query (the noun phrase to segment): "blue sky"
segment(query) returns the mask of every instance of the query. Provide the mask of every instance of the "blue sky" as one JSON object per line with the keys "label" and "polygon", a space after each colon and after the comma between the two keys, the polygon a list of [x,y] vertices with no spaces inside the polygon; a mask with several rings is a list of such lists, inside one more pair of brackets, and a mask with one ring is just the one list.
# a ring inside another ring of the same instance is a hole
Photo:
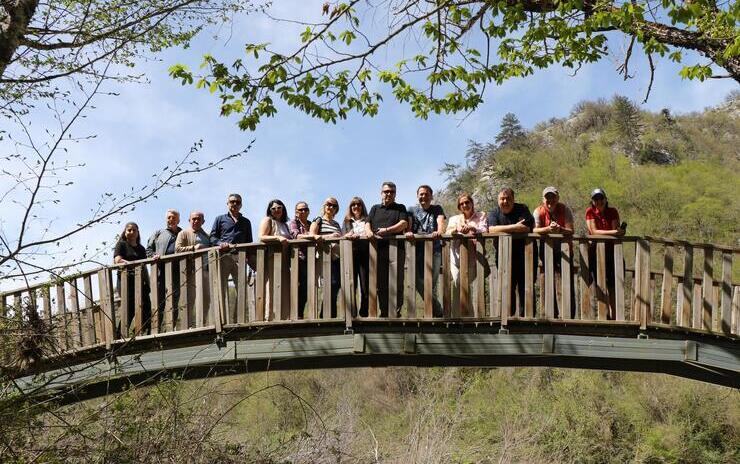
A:
{"label": "blue sky", "polygon": [[[96,134],[96,138],[69,146],[69,159],[87,164],[73,173],[79,182],[64,189],[59,207],[47,207],[42,213],[60,229],[76,222],[81,212],[93,207],[98,196],[105,191],[121,191],[143,183],[152,173],[184,154],[195,140],[205,140],[201,160],[207,161],[241,150],[254,138],[255,142],[247,156],[232,162],[222,171],[213,171],[195,176],[193,185],[166,193],[122,219],[138,221],[144,238],[163,225],[166,208],[175,208],[183,212],[183,227],[190,209],[204,210],[208,229],[215,215],[224,213],[227,193],[240,191],[245,201],[244,214],[252,220],[255,231],[269,198],[281,198],[292,212],[296,200],[308,200],[314,216],[326,196],[338,197],[342,216],[352,195],[362,196],[368,205],[378,202],[381,180],[394,180],[399,186],[398,200],[408,205],[414,203],[416,186],[426,182],[437,189],[444,186],[438,170],[444,163],[461,163],[469,140],[492,142],[504,113],[514,112],[527,129],[549,118],[566,116],[578,101],[622,94],[641,103],[648,83],[645,58],[636,52],[632,62],[635,78],[626,82],[614,72],[626,46],[621,37],[609,42],[615,56],[596,65],[586,66],[573,78],[568,70],[553,68],[525,78],[487,87],[484,104],[472,115],[431,116],[428,121],[416,120],[408,108],[394,102],[388,94],[378,116],[369,119],[355,115],[333,126],[284,108],[273,118],[264,121],[253,134],[236,128],[236,118],[219,118],[219,100],[207,92],[184,86],[168,77],[167,68],[178,61],[196,68],[204,52],[226,59],[238,56],[244,41],[274,43],[276,47],[288,46],[299,37],[283,24],[279,27],[261,15],[238,18],[229,31],[221,30],[222,36],[230,34],[230,39],[211,40],[212,31],[205,33],[187,50],[170,50],[139,66],[136,71],[145,73],[150,83],[122,85],[111,83],[104,90],[119,92],[118,96],[102,96],[75,131],[77,135]],[[666,107],[675,113],[698,111],[721,102],[737,85],[731,80],[712,80],[703,83],[680,80],[677,66],[660,59],[651,96],[644,109],[657,110]],[[82,242],[94,247],[106,239],[110,245],[121,225],[102,225],[77,237],[70,247],[79,249]],[[319,11],[321,2],[277,2],[272,14],[283,17]],[[3,205],[7,212],[2,227],[11,231],[19,213],[11,205]],[[111,244],[101,261],[110,262]]]}

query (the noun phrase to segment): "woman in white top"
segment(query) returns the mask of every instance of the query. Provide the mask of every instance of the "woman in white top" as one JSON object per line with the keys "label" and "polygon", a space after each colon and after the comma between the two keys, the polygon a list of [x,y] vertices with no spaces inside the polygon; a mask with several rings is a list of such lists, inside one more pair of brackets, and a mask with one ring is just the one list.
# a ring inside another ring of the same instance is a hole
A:
{"label": "woman in white top", "polygon": [[[282,249],[281,279],[283,283],[281,287],[281,308],[272,308],[272,276],[274,272],[273,259],[266,259],[265,292],[266,297],[265,314],[265,320],[274,320],[276,316],[281,320],[289,319],[290,307],[290,284],[289,253],[287,252],[288,240],[292,239],[288,225],[288,215],[284,203],[278,199],[273,199],[268,204],[265,217],[260,222],[258,234],[259,241],[269,244],[280,244]],[[271,247],[269,251],[275,253],[275,249]]]}
{"label": "woman in white top", "polygon": [[[329,197],[325,201],[322,207],[322,215],[316,218],[311,224],[310,233],[317,236],[342,237],[342,232],[339,223],[334,219],[339,209],[338,200],[333,197]],[[328,283],[330,283],[331,293],[331,318],[337,318],[337,297],[340,287],[340,279],[341,273],[339,255],[339,243],[333,242],[329,247],[331,255],[331,276],[327,280],[327,276],[323,276],[322,280],[323,284],[323,291],[327,290]]]}
{"label": "woman in white top", "polygon": [[[480,233],[486,233],[488,228],[486,212],[475,212],[474,200],[471,195],[467,193],[462,193],[457,200],[457,208],[461,213],[450,218],[447,226],[446,233],[455,236],[462,236],[473,237]],[[450,249],[450,266],[454,289],[459,288],[460,240],[454,240]],[[455,296],[453,305],[459,305],[459,290],[452,293]]]}
{"label": "woman in white top", "polygon": [[360,290],[360,302],[359,313],[360,317],[368,317],[368,311],[369,254],[369,247],[366,240],[357,240],[364,238],[369,224],[367,210],[363,200],[359,197],[353,197],[350,202],[347,213],[344,219],[342,229],[345,238],[353,240],[353,251],[354,281]]}

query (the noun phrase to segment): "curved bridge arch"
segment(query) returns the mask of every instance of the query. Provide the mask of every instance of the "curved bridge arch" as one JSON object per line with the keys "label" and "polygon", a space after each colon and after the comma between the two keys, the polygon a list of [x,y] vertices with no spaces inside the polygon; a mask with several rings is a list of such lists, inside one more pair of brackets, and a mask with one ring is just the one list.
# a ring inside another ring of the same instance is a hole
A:
{"label": "curved bridge arch", "polygon": [[[336,318],[320,307],[330,307],[330,292],[324,292],[318,276],[332,271],[329,245],[297,240],[286,250],[261,244],[241,246],[232,257],[242,271],[232,286],[220,279],[220,257],[217,249],[165,257],[158,265],[164,266],[166,295],[161,315],[154,311],[149,332],[142,317],[148,261],[130,264],[116,297],[111,268],[97,269],[48,284],[0,295],[6,317],[22,324],[35,323],[48,329],[38,359],[15,370],[15,384],[22,390],[38,394],[63,393],[69,402],[107,393],[133,382],[144,383],[172,373],[187,378],[281,369],[384,366],[544,366],[665,373],[740,388],[740,315],[738,286],[732,282],[734,248],[643,238],[629,238],[619,241],[593,237],[554,237],[487,235],[459,241],[460,269],[458,280],[453,280],[447,248],[436,296],[429,290],[415,295],[416,245],[424,257],[423,278],[431,283],[432,242],[422,236],[413,242],[399,238],[389,241],[389,263],[378,263],[378,242],[370,243],[371,284],[369,317],[358,317],[353,278],[352,242],[339,241],[342,285]],[[526,258],[532,257],[540,239],[546,254],[539,279],[534,265],[526,264],[525,301],[512,301],[512,240],[524,240]],[[298,273],[286,275],[281,267],[297,264],[299,248],[308,256],[308,303],[301,315],[296,303]],[[596,247],[597,268],[615,265],[616,286],[610,288],[604,276],[589,280],[588,246]],[[378,279],[388,277],[390,286],[388,301],[404,301],[400,311],[383,316],[376,291]],[[702,252],[702,275],[694,276],[696,251]],[[433,317],[434,298],[442,303],[444,317]],[[606,262],[606,243],[614,247],[615,263]],[[552,263],[556,248],[560,248],[562,262],[558,271]],[[160,304],[156,290],[149,295],[153,308]],[[150,272],[151,288],[157,288],[157,272]],[[134,318],[126,318],[128,307],[134,307]],[[654,262],[662,262],[664,268],[653,271]],[[682,272],[675,272],[674,262],[682,263]],[[445,247],[452,245],[452,238],[444,238]],[[257,272],[249,277],[247,265]],[[612,310],[617,320],[606,319]],[[574,312],[556,310],[570,306]],[[497,243],[499,254],[491,253]]]}

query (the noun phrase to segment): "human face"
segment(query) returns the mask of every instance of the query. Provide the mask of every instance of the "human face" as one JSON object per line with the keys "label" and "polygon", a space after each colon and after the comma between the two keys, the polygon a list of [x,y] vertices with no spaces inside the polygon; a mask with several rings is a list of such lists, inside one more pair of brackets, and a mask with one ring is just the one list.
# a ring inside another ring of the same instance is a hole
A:
{"label": "human face", "polygon": [[283,216],[283,206],[277,203],[272,203],[270,206],[270,212],[273,219],[278,220]]}
{"label": "human face", "polygon": [[471,217],[474,212],[474,205],[472,199],[467,197],[464,197],[459,200],[458,205],[458,209],[463,213],[466,218]]}
{"label": "human face", "polygon": [[230,196],[227,201],[227,206],[231,214],[236,215],[240,210],[242,206],[242,202],[239,198],[234,196]]}
{"label": "human face", "polygon": [[168,212],[166,216],[166,220],[167,228],[173,230],[177,228],[179,224],[180,220],[179,214],[172,212]]}
{"label": "human face", "polygon": [[124,235],[125,240],[130,243],[136,243],[137,239],[139,235],[138,227],[134,225],[128,225],[125,230]]}
{"label": "human face", "polygon": [[606,198],[602,195],[597,195],[592,198],[592,200],[594,205],[599,211],[603,211],[605,209],[606,203]]}
{"label": "human face", "polygon": [[203,225],[204,221],[204,216],[201,214],[191,214],[189,218],[189,222],[193,231],[197,232],[200,231]]}
{"label": "human face", "polygon": [[547,193],[543,199],[544,203],[548,210],[552,211],[555,207],[559,201],[559,195],[554,193]]}
{"label": "human face", "polygon": [[338,204],[336,200],[332,198],[330,198],[325,201],[324,206],[324,214],[331,219],[337,214],[338,210]]}
{"label": "human face", "polygon": [[424,209],[428,209],[433,199],[433,193],[426,188],[420,188],[417,192],[417,198],[420,205]]}
{"label": "human face", "polygon": [[357,201],[353,201],[350,205],[350,211],[353,218],[358,219],[361,217],[362,213],[362,204]]}
{"label": "human face", "polygon": [[381,200],[383,205],[389,205],[395,201],[396,193],[396,189],[387,185],[383,185],[381,192]]}
{"label": "human face", "polygon": [[508,214],[512,211],[514,203],[514,196],[508,191],[501,191],[498,196],[498,205],[500,209],[504,214]]}
{"label": "human face", "polygon": [[310,212],[310,210],[307,204],[305,203],[300,203],[296,205],[295,212],[295,216],[302,222],[306,222],[306,220]]}

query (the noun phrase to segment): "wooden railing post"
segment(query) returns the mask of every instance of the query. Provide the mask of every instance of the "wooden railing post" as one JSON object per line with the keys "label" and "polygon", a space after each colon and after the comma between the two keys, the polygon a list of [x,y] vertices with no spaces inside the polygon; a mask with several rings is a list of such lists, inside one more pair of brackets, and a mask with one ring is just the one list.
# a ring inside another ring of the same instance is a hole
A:
{"label": "wooden railing post", "polygon": [[345,331],[348,332],[352,330],[353,322],[353,315],[357,313],[355,296],[354,279],[353,246],[352,242],[348,240],[342,240],[340,243],[341,248],[340,253],[341,285],[341,293],[340,297],[344,303],[344,309]]}
{"label": "wooden railing post", "polygon": [[[116,323],[113,302],[113,288],[110,268],[105,268],[98,271],[99,288],[103,320],[105,343],[106,349],[110,350],[113,341],[115,337],[115,331]],[[59,300],[56,304],[59,305]],[[122,275],[122,281],[124,280]]]}
{"label": "wooden railing post", "polygon": [[208,266],[209,282],[211,297],[211,302],[209,311],[218,337],[222,331],[222,315],[224,311],[225,299],[224,294],[227,290],[227,282],[222,282],[220,256],[220,252],[216,249],[208,250]]}
{"label": "wooden railing post", "polygon": [[635,273],[635,279],[637,286],[637,311],[641,330],[646,330],[651,318],[650,309],[650,243],[643,239],[638,239],[637,243]]}

